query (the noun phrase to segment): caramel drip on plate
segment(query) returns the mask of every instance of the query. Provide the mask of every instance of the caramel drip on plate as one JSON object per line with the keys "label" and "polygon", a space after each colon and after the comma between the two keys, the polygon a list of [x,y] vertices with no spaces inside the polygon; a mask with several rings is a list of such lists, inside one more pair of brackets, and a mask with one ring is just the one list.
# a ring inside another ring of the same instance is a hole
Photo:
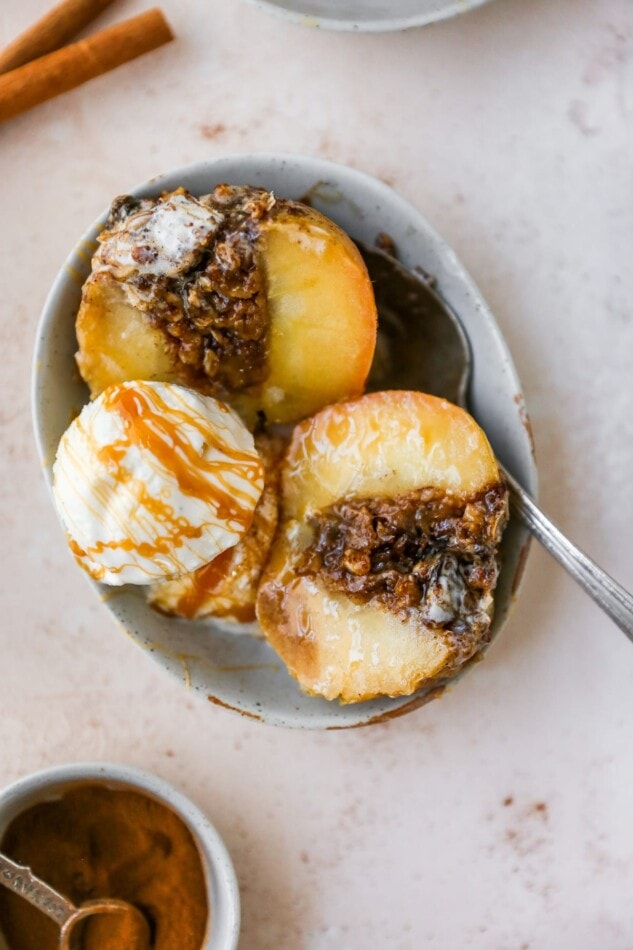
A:
{"label": "caramel drip on plate", "polygon": [[[195,619],[211,596],[221,594],[231,572],[231,565],[235,549],[231,548],[223,552],[211,561],[188,576],[182,593],[179,597],[174,611],[177,616],[182,616],[188,619]],[[250,623],[256,619],[254,605],[250,603],[242,604],[230,601],[228,606],[224,608],[218,603],[214,603],[212,613],[213,617],[226,617],[241,623]]]}
{"label": "caramel drip on plate", "polygon": [[219,586],[223,582],[229,568],[233,553],[232,549],[227,549],[207,564],[195,571],[191,578],[186,590],[178,600],[177,609],[178,614],[190,619],[194,619],[208,596],[216,592]]}
{"label": "caramel drip on plate", "polygon": [[256,619],[256,614],[254,605],[250,604],[234,604],[229,608],[224,609],[214,608],[214,616],[220,618],[226,618],[242,624],[253,623]]}

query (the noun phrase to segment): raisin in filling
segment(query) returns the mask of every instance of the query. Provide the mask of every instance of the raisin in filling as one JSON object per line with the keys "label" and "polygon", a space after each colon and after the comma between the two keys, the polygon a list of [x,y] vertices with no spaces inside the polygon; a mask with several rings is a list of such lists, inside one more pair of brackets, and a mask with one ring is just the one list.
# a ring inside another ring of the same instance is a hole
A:
{"label": "raisin in filling", "polygon": [[417,608],[428,621],[460,634],[489,626],[489,598],[498,577],[497,549],[507,518],[507,489],[502,483],[470,498],[454,497],[430,488],[425,488],[390,499],[343,500],[311,517],[308,522],[313,531],[313,540],[304,553],[298,570],[300,574],[321,577],[331,590],[343,592],[358,604],[375,599],[397,614]]}
{"label": "raisin in filling", "polygon": [[[222,214],[222,223],[192,265],[176,276],[138,274],[126,279],[136,306],[146,313],[150,323],[164,332],[171,348],[186,367],[192,383],[219,396],[260,384],[267,377],[268,321],[264,274],[255,249],[262,222],[271,212],[275,198],[268,192],[256,188],[221,185],[201,201]],[[121,225],[144,201],[126,197],[113,204],[106,227],[109,231]],[[135,247],[135,254],[144,249]]]}

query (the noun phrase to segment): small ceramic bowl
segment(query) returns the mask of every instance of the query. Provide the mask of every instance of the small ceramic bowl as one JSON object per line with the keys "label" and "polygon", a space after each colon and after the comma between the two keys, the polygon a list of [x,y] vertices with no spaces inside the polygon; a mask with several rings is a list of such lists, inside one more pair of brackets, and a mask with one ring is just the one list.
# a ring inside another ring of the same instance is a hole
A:
{"label": "small ceramic bowl", "polygon": [[[460,318],[472,345],[473,367],[470,407],[501,460],[533,495],[537,484],[529,426],[520,386],[506,345],[485,301],[449,246],[415,208],[385,184],[356,170],[319,159],[279,154],[239,155],[179,168],[130,191],[137,196],[154,196],[182,185],[195,194],[209,193],[217,183],[250,184],[273,190],[279,197],[305,198],[355,238],[372,246],[378,233],[386,232],[394,239],[403,265],[435,276],[439,292]],[[411,710],[436,694],[423,691],[396,699],[385,698],[345,706],[303,694],[266,641],[246,635],[237,635],[218,623],[177,620],[157,613],[147,605],[143,587],[105,588],[90,581],[114,617],[141,648],[189,688],[216,704],[266,723],[302,728],[341,728],[367,724]],[[77,346],[74,327],[83,281],[90,272],[90,253],[107,212],[103,213],[78,243],[58,275],[44,307],[36,344],[33,390],[34,425],[46,476],[51,483],[52,466],[60,438],[70,421],[88,399],[88,392],[77,372],[73,355]],[[502,541],[502,568],[497,589],[493,636],[501,631],[517,590],[529,542],[526,530],[511,521]]]}
{"label": "small ceramic bowl", "polygon": [[422,26],[463,13],[482,5],[489,0],[250,0],[255,4],[270,12],[293,22],[315,28],[340,31],[373,32],[397,31]]}
{"label": "small ceramic bowl", "polygon": [[[111,789],[138,791],[169,807],[188,827],[197,845],[205,873],[210,914],[210,922],[202,950],[235,950],[238,944],[240,925],[240,902],[237,881],[231,859],[219,834],[203,813],[186,797],[162,779],[150,773],[122,765],[98,762],[59,766],[27,776],[0,792],[0,840],[11,821],[22,812],[33,805],[54,800],[72,788],[87,783],[104,785]],[[9,950],[3,938],[0,933],[0,950]]]}

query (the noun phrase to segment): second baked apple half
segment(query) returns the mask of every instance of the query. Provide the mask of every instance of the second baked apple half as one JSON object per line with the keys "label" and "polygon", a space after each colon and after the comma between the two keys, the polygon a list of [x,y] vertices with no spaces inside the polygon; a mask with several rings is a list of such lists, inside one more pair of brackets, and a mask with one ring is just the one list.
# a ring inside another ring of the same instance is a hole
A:
{"label": "second baked apple half", "polygon": [[507,489],[485,434],[467,413],[444,400],[414,392],[381,392],[329,407],[296,427],[283,467],[281,520],[257,600],[257,615],[266,636],[306,692],[347,703],[378,697],[406,695],[451,677],[488,642],[498,568],[498,548],[508,513]]}
{"label": "second baked apple half", "polygon": [[78,366],[94,397],[109,385],[132,379],[150,379],[177,382],[231,403],[251,425],[259,412],[275,423],[294,422],[333,402],[362,393],[375,349],[377,316],[372,287],[363,260],[350,238],[328,218],[308,207],[256,188],[220,185],[209,195],[195,197],[181,188],[154,199],[119,198],[114,202],[95,254],[77,318]]}

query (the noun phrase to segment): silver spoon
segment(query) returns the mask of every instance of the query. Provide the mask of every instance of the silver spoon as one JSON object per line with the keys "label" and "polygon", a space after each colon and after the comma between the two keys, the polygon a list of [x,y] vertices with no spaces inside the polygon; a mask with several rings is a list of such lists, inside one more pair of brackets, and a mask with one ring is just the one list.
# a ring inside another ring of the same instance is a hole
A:
{"label": "silver spoon", "polygon": [[[370,389],[416,389],[446,398],[466,409],[472,366],[469,341],[457,317],[432,287],[432,280],[426,280],[409,271],[390,254],[357,241],[373,282],[379,316],[379,337],[375,361],[370,378]],[[565,536],[555,524],[542,512],[530,496],[504,467],[500,465],[509,486],[511,509],[541,543],[633,642],[633,597]]]}
{"label": "silver spoon", "polygon": [[134,927],[134,943],[121,948],[121,950],[139,950],[150,945],[150,933],[147,921],[143,914],[132,905],[124,901],[112,898],[99,899],[88,901],[78,907],[32,873],[31,869],[19,864],[0,852],[0,883],[29,902],[39,910],[54,920],[60,927],[59,944],[60,950],[72,950],[81,928],[89,918],[98,915],[111,914],[126,915],[133,919]]}

